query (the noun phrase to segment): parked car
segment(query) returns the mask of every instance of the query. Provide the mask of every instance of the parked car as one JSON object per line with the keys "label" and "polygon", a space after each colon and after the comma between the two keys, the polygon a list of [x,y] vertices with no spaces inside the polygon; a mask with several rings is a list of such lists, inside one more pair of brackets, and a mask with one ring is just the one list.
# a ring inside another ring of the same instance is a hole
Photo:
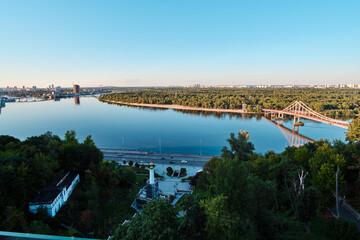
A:
{"label": "parked car", "polygon": [[186,160],[182,160],[181,163],[187,163],[187,161]]}
{"label": "parked car", "polygon": [[169,164],[174,164],[174,162],[173,161],[169,161]]}

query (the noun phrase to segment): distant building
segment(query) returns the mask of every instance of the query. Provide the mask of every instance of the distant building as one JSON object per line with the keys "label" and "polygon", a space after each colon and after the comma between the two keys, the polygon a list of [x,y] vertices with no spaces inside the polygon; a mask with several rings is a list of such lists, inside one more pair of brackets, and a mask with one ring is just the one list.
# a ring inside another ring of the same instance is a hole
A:
{"label": "distant building", "polygon": [[61,207],[68,199],[76,185],[80,182],[79,174],[73,173],[68,172],[62,179],[53,183],[49,186],[42,189],[38,195],[33,201],[29,203],[29,211],[33,213],[37,212],[39,208],[45,208],[50,216],[54,217]]}
{"label": "distant building", "polygon": [[73,93],[75,94],[79,94],[80,92],[80,86],[78,85],[73,85]]}
{"label": "distant building", "polygon": [[55,89],[54,95],[55,94],[56,95],[60,95],[61,89],[60,85],[59,87],[58,85]]}
{"label": "distant building", "polygon": [[242,104],[242,110],[247,111],[247,104],[243,103],[245,104]]}

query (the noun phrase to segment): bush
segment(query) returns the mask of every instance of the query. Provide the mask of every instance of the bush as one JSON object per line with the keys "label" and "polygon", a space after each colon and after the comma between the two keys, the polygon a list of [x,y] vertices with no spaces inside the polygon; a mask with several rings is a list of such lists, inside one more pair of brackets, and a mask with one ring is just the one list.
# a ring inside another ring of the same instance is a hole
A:
{"label": "bush", "polygon": [[181,168],[180,171],[180,177],[186,176],[187,174],[187,172],[186,168]]}
{"label": "bush", "polygon": [[170,176],[172,175],[174,171],[173,171],[172,167],[168,167],[167,170],[167,175]]}
{"label": "bush", "polygon": [[172,203],[174,201],[175,197],[174,195],[170,194],[168,198],[170,203]]}
{"label": "bush", "polygon": [[339,219],[333,219],[328,223],[326,228],[327,228],[326,234],[327,238],[331,240],[352,239],[360,239],[359,236],[359,232],[355,224],[347,221],[344,219],[340,217]]}

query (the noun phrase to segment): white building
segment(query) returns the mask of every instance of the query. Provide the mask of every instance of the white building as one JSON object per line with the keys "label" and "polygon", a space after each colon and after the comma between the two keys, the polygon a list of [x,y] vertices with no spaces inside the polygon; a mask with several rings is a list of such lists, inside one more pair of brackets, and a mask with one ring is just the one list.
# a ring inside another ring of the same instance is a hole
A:
{"label": "white building", "polygon": [[35,214],[38,210],[38,208],[45,208],[50,216],[54,217],[63,204],[67,201],[72,192],[75,187],[80,181],[79,174],[73,173],[68,172],[61,180],[55,182],[49,186],[42,189],[38,195],[33,201],[29,203],[29,211]]}

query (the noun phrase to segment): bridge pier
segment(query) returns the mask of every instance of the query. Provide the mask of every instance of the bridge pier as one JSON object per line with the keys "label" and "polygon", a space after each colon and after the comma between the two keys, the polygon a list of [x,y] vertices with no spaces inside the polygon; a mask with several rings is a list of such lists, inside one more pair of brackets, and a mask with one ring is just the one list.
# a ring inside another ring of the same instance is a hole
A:
{"label": "bridge pier", "polygon": [[300,117],[296,116],[294,116],[293,129],[294,132],[298,133],[299,131],[299,129],[300,125],[299,127]]}

